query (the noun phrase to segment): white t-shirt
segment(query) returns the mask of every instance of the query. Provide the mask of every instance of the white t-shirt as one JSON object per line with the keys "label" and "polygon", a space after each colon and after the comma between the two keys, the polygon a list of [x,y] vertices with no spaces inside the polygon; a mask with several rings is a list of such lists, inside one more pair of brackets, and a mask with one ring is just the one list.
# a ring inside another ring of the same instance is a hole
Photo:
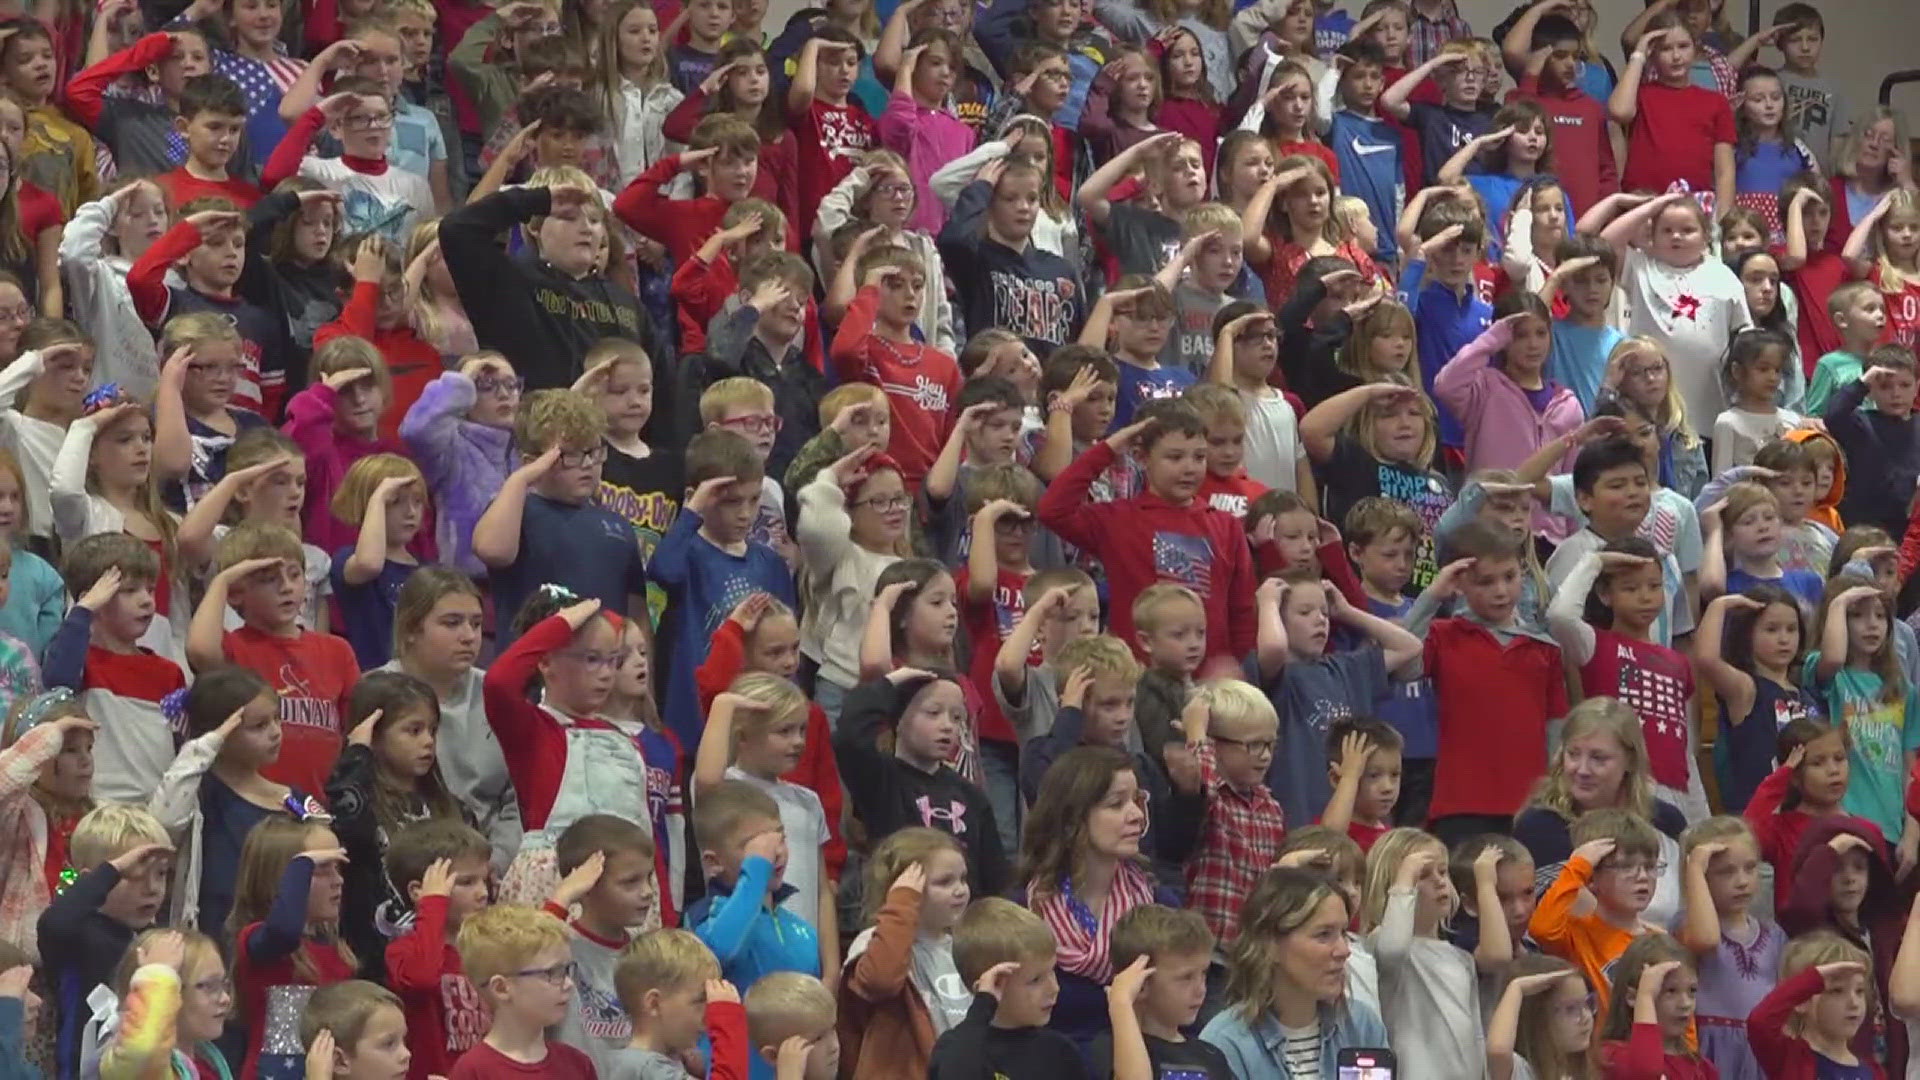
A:
{"label": "white t-shirt", "polygon": [[401,244],[407,243],[416,224],[435,216],[436,208],[430,184],[424,175],[402,168],[390,166],[378,175],[359,172],[338,158],[325,158],[309,155],[301,162],[300,175],[341,194],[342,236],[376,231],[390,241]]}
{"label": "white t-shirt", "polygon": [[1244,466],[1249,477],[1273,489],[1295,491],[1297,487],[1297,466],[1307,455],[1299,435],[1298,420],[1290,403],[1277,390],[1269,390],[1265,396],[1255,396],[1242,392],[1241,397],[1247,408]]}
{"label": "white t-shirt", "polygon": [[1752,323],[1741,281],[1725,264],[1709,256],[1686,270],[1667,266],[1635,248],[1628,252],[1621,287],[1627,298],[1629,335],[1646,335],[1664,344],[1674,385],[1679,388],[1688,416],[1697,429],[1728,407],[1718,372],[1731,334]]}

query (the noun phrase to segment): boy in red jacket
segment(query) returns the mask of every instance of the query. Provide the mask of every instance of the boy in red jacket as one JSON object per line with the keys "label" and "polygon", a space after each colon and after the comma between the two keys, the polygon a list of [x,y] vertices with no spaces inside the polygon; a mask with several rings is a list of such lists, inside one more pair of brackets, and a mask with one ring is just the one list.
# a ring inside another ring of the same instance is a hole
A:
{"label": "boy in red jacket", "polygon": [[463,919],[487,906],[490,850],[486,837],[459,820],[429,818],[400,829],[390,841],[385,860],[386,874],[415,904],[412,928],[387,946],[386,965],[390,987],[401,998],[412,1052],[408,1080],[448,1074],[457,1058],[481,1039],[488,1026],[488,1013],[477,991],[467,978],[454,942]]}
{"label": "boy in red jacket", "polygon": [[[1044,492],[1037,507],[1041,523],[1064,540],[1094,555],[1105,568],[1109,584],[1112,635],[1136,643],[1132,614],[1133,600],[1148,586],[1163,580],[1185,585],[1201,598],[1207,621],[1207,642],[1212,655],[1236,658],[1246,655],[1255,645],[1254,575],[1248,545],[1239,521],[1196,500],[1206,470],[1207,448],[1204,424],[1191,406],[1181,401],[1155,401],[1143,406],[1136,422],[1116,432],[1075,459]],[[1090,486],[1129,448],[1145,463],[1144,493],[1097,504],[1089,499]]]}
{"label": "boy in red jacket", "polygon": [[[750,124],[730,115],[716,114],[699,123],[686,153],[666,156],[636,177],[614,201],[614,214],[632,229],[665,245],[676,266],[686,262],[719,228],[729,207],[750,196],[758,170],[759,137]],[[671,199],[663,192],[683,170],[694,176],[703,195],[690,199]]]}
{"label": "boy in red jacket", "polygon": [[925,271],[918,256],[906,248],[888,245],[867,251],[856,268],[863,285],[849,306],[832,342],[829,361],[839,381],[876,384],[886,395],[891,416],[891,437],[888,452],[897,462],[909,492],[917,492],[944,445],[958,412],[957,402],[961,381],[957,359],[933,347],[914,340],[912,333],[925,287]]}

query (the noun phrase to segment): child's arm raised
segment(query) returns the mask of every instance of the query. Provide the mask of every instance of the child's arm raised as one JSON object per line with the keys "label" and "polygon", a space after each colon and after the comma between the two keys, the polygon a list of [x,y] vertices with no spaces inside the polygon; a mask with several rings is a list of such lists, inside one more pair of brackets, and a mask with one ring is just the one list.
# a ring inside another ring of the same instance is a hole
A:
{"label": "child's arm raised", "polygon": [[430,864],[421,877],[413,924],[409,931],[391,941],[386,950],[386,968],[391,988],[402,996],[438,993],[445,960],[446,934],[451,892],[455,882],[452,860],[441,857]]}
{"label": "child's arm raised", "polygon": [[300,461],[292,455],[283,455],[267,461],[227,472],[182,518],[174,539],[183,565],[195,569],[205,565],[212,556],[215,530],[223,520],[235,495],[256,482],[282,476],[291,480]]}
{"label": "child's arm raised", "polygon": [[1788,1062],[1796,1046],[1806,1048],[1805,1034],[1788,1034],[1787,1026],[1802,1006],[1824,992],[1843,988],[1855,979],[1871,980],[1865,965],[1857,962],[1840,961],[1812,966],[1778,982],[1748,1015],[1747,1032],[1755,1057],[1767,1076],[1785,1076],[1790,1072]]}
{"label": "child's arm raised", "polygon": [[[1065,390],[1051,392],[1047,405],[1045,435],[1034,455],[1031,465],[1032,470],[1043,482],[1050,483],[1070,465],[1074,456],[1073,414],[1099,384],[1097,376],[1092,366],[1081,366]],[[1097,347],[1105,349],[1104,341]]]}
{"label": "child's arm raised", "polygon": [[324,48],[302,68],[300,75],[284,94],[277,110],[279,119],[288,124],[296,123],[319,99],[322,83],[331,75],[348,71],[357,64],[363,49],[359,42],[343,37]]}
{"label": "child's arm raised", "polygon": [[1536,295],[1551,308],[1566,280],[1573,276],[1599,264],[1599,258],[1595,256],[1581,256],[1558,263],[1548,275],[1544,284]]}
{"label": "child's arm raised", "polygon": [[830,51],[837,53],[846,46],[838,42],[828,42],[816,37],[806,41],[795,61],[795,70],[788,88],[784,104],[787,115],[792,117],[805,115],[809,112],[814,99],[817,80],[818,63],[822,52]]}
{"label": "child's arm raised", "polygon": [[1069,601],[1073,591],[1072,586],[1059,586],[1049,590],[1028,607],[1004,640],[995,656],[994,675],[1003,694],[1009,702],[1016,704],[1024,703],[1029,669],[1028,660],[1044,621]]}
{"label": "child's arm raised", "polygon": [[235,710],[214,730],[186,742],[164,773],[146,808],[168,833],[176,839],[181,839],[198,809],[201,780],[219,753],[225,741],[240,724],[244,716],[244,707]]}
{"label": "child's arm raised", "polygon": [[173,55],[176,41],[175,36],[164,31],[145,34],[131,45],[84,69],[73,76],[65,88],[65,110],[90,131],[98,131],[105,107],[108,88],[123,77],[150,67],[157,67]]}
{"label": "child's arm raised", "polygon": [[1854,227],[1844,244],[1841,254],[1853,279],[1864,279],[1868,277],[1873,267],[1874,236],[1880,222],[1890,210],[1894,192],[1890,191],[1879,200],[1872,209]]}
{"label": "child's arm raised", "polygon": [[1273,244],[1267,233],[1268,223],[1274,201],[1282,191],[1312,174],[1312,168],[1303,166],[1279,172],[1258,187],[1242,211],[1243,251],[1246,262],[1258,269],[1268,267],[1273,255]]}
{"label": "child's arm raised", "polygon": [[1375,747],[1364,733],[1350,730],[1343,739],[1337,769],[1338,777],[1319,823],[1342,834],[1346,833],[1350,825],[1359,787],[1366,771],[1366,764]]}
{"label": "child's arm raised", "polygon": [[1512,1080],[1519,1019],[1525,999],[1546,990],[1562,979],[1580,977],[1572,972],[1542,972],[1529,975],[1517,976],[1509,980],[1489,1019],[1486,1032],[1487,1080]]}
{"label": "child's arm raised", "polygon": [[1730,593],[1715,598],[1706,607],[1693,637],[1692,656],[1696,668],[1723,703],[1722,724],[1737,725],[1743,722],[1756,697],[1757,689],[1754,675],[1728,662],[1723,656],[1723,632],[1728,613],[1733,610],[1760,611],[1763,605],[1738,593]]}
{"label": "child's arm raised", "polygon": [[[1639,110],[1638,92],[1644,77],[1650,51],[1667,35],[1668,30],[1656,30],[1631,38],[1623,35],[1622,44],[1629,54],[1628,61],[1606,103],[1608,118],[1623,128],[1630,128],[1637,118]],[[1654,12],[1654,7],[1650,6],[1633,24],[1644,26],[1646,16]]]}
{"label": "child's arm raised", "polygon": [[1711,842],[1701,844],[1688,854],[1683,871],[1683,918],[1678,935],[1680,942],[1698,957],[1718,950],[1721,938],[1721,925],[1708,882],[1709,866],[1714,856],[1729,851],[1728,844]]}
{"label": "child's arm raised", "polygon": [[177,222],[132,263],[125,279],[136,311],[144,323],[157,329],[165,319],[170,305],[170,292],[166,282],[167,272],[200,245],[206,237],[230,228],[243,228],[244,218],[237,212],[204,209]]}
{"label": "child's arm raised", "polygon": [[1513,124],[1470,139],[1455,152],[1441,168],[1437,175],[1437,183],[1450,187],[1465,183],[1469,167],[1486,151],[1503,144],[1510,139],[1515,132]]}
{"label": "child's arm raised", "polygon": [[475,525],[471,540],[474,555],[490,568],[501,569],[512,565],[519,555],[521,531],[526,498],[532,485],[552,470],[560,456],[560,448],[554,445],[510,474]]}
{"label": "child's arm raised", "polygon": [[357,536],[356,545],[342,566],[341,576],[348,585],[359,586],[377,580],[388,559],[388,548],[386,510],[389,503],[400,495],[402,489],[413,481],[406,477],[387,477],[378,483],[368,501]]}
{"label": "child's arm raised", "polygon": [[892,644],[891,623],[894,611],[902,595],[912,586],[911,582],[901,581],[879,588],[870,607],[859,650],[859,680],[868,681],[883,677],[895,664]]}
{"label": "child's arm raised", "polygon": [[1553,595],[1546,612],[1547,629],[1567,659],[1575,666],[1583,666],[1594,658],[1596,647],[1596,635],[1593,627],[1584,621],[1584,607],[1588,596],[1601,573],[1641,564],[1649,560],[1616,552],[1588,552],[1578,560]]}
{"label": "child's arm raised", "polygon": [[1420,86],[1441,67],[1469,62],[1471,57],[1465,52],[1440,53],[1405,74],[1383,92],[1378,102],[1380,112],[1402,122],[1406,121],[1412,113],[1410,99]]}
{"label": "child's arm raised", "polygon": [[1079,456],[1049,484],[1043,493],[1037,510],[1042,523],[1066,541],[1096,554],[1105,548],[1102,524],[1110,513],[1123,504],[1094,504],[1088,497],[1093,481],[1130,447],[1151,421],[1138,421],[1114,432]]}
{"label": "child's arm raised", "polygon": [[1600,230],[1600,238],[1612,245],[1619,256],[1624,260],[1629,250],[1642,235],[1649,224],[1667,207],[1691,196],[1681,192],[1670,192],[1634,206],[1617,215]]}
{"label": "child's arm raised", "polygon": [[967,438],[976,432],[990,414],[1000,407],[996,402],[981,402],[969,406],[961,412],[938,456],[931,465],[922,488],[930,500],[943,505],[953,494]]}
{"label": "child's arm raised", "polygon": [[1816,677],[1822,682],[1830,681],[1847,662],[1850,648],[1850,642],[1847,624],[1847,612],[1852,604],[1870,598],[1879,598],[1878,586],[1864,585],[1849,588],[1833,598],[1827,608],[1820,648],[1820,657],[1816,666]]}
{"label": "child's arm raised", "polygon": [[1416,389],[1396,383],[1372,383],[1353,388],[1330,397],[1308,411],[1299,424],[1300,438],[1315,463],[1324,463],[1334,452],[1338,435],[1352,418],[1370,403],[1377,401],[1384,403],[1392,399],[1417,394]]}
{"label": "child's arm raised", "polygon": [[[1500,972],[1514,959],[1514,944],[1505,918],[1496,915],[1490,918],[1483,917],[1480,922],[1480,937],[1474,956],[1478,970],[1482,975]],[[1501,911],[1501,902],[1497,886],[1497,869],[1504,855],[1498,846],[1490,844],[1481,849],[1472,865],[1477,908],[1482,913],[1497,913]]]}
{"label": "child's arm raised", "polygon": [[1421,639],[1393,621],[1374,615],[1355,606],[1332,583],[1323,583],[1333,620],[1365,634],[1383,650],[1386,670],[1390,673],[1398,671],[1412,661],[1422,657],[1424,645]]}
{"label": "child's arm raised", "polygon": [[1164,266],[1154,274],[1154,282],[1172,293],[1178,285],[1186,269],[1207,243],[1220,237],[1219,230],[1210,230],[1189,238],[1177,249]]}
{"label": "child's arm raised", "polygon": [[796,525],[796,536],[806,568],[821,580],[832,574],[852,549],[851,519],[846,508],[846,485],[864,473],[866,460],[877,451],[873,444],[865,444],[838,459],[798,493],[800,511]]}
{"label": "child's arm raised", "polygon": [[1414,938],[1417,903],[1417,883],[1423,874],[1429,872],[1446,873],[1443,854],[1428,849],[1417,851],[1402,861],[1395,870],[1388,893],[1384,913],[1372,936],[1373,951],[1381,969],[1404,968],[1409,961]]}
{"label": "child's arm raised", "polygon": [[768,707],[764,704],[727,691],[716,696],[710,709],[695,761],[694,792],[696,798],[710,792],[724,781],[726,770],[732,759],[735,744],[733,724],[736,714],[764,712]]}
{"label": "child's arm raised", "polygon": [[238,943],[246,950],[248,960],[255,965],[270,963],[294,954],[305,941],[310,889],[312,874],[323,865],[346,862],[346,852],[339,848],[306,850],[296,855],[287,865],[280,878],[272,905],[256,931]]}
{"label": "child's arm raised", "polygon": [[1112,1042],[1112,1080],[1153,1080],[1154,1070],[1135,1008],[1135,1003],[1143,990],[1145,980],[1153,974],[1149,955],[1140,955],[1123,971],[1115,973],[1106,991]]}
{"label": "child's arm raised", "polygon": [[1263,683],[1270,682],[1279,675],[1290,658],[1290,642],[1281,613],[1282,606],[1292,585],[1277,578],[1267,578],[1258,587],[1255,598],[1256,620],[1256,666]]}
{"label": "child's arm raised", "polygon": [[257,558],[242,561],[215,574],[209,582],[206,591],[191,620],[186,645],[186,656],[190,666],[196,672],[206,671],[225,663],[224,644],[224,618],[228,605],[228,594],[234,583],[253,573],[271,568],[279,571],[283,561],[275,558]]}
{"label": "child's arm raised", "polygon": [[649,578],[667,590],[670,596],[678,596],[687,585],[693,573],[692,549],[697,540],[697,535],[724,489],[736,481],[731,475],[706,479],[693,491],[649,558],[646,569]]}
{"label": "child's arm raised", "polygon": [[1607,1074],[1617,1080],[1652,1080],[1665,1076],[1665,1041],[1659,1015],[1658,1000],[1668,977],[1683,965],[1681,961],[1670,960],[1647,965],[1642,971],[1636,989],[1633,1011],[1633,1023],[1626,1051]]}
{"label": "child's arm raised", "polygon": [[[1530,62],[1536,53],[1532,43],[1535,29],[1543,16],[1556,11],[1571,13],[1575,6],[1571,0],[1539,0],[1523,10],[1501,41],[1502,58],[1509,75],[1519,80],[1521,73],[1531,71]],[[1491,1080],[1506,1080],[1506,1077],[1496,1077]]]}
{"label": "child's arm raised", "polygon": [[1142,165],[1151,155],[1170,154],[1186,136],[1178,132],[1164,131],[1148,137],[1127,148],[1102,165],[1081,184],[1075,195],[1075,203],[1096,227],[1105,228],[1109,222],[1112,205],[1107,196],[1114,186]]}
{"label": "child's arm raised", "polygon": [[385,712],[375,709],[349,732],[347,741],[324,783],[325,798],[334,815],[333,830],[350,860],[381,859],[383,845],[379,833],[379,823],[374,812],[374,795],[378,782],[373,745],[374,729]]}
{"label": "child's arm raised", "polygon": [[962,601],[976,604],[992,602],[997,587],[999,568],[995,543],[986,541],[995,536],[1000,520],[1026,521],[1032,519],[1032,514],[1015,502],[1005,499],[994,499],[982,506],[972,519],[971,534],[976,540],[969,547],[967,591]]}
{"label": "child's arm raised", "polygon": [[1811,188],[1799,188],[1784,210],[1785,226],[1785,248],[1778,257],[1778,266],[1783,274],[1797,271],[1807,263],[1811,247],[1805,222],[1806,207],[1815,202],[1824,200]]}
{"label": "child's arm raised", "polygon": [[1575,849],[1547,889],[1542,893],[1528,927],[1529,933],[1547,952],[1565,957],[1563,950],[1570,939],[1570,924],[1585,889],[1599,863],[1612,853],[1616,842],[1608,838],[1586,842]]}
{"label": "child's arm raised", "polygon": [[1723,519],[1725,500],[1723,499],[1698,512],[1703,535],[1702,563],[1697,576],[1698,590],[1703,597],[1717,597],[1726,592],[1727,578],[1726,538]]}
{"label": "child's arm raised", "polygon": [[[1549,476],[1587,442],[1625,432],[1625,421],[1617,417],[1598,417],[1588,421],[1574,431],[1546,442],[1515,469],[1517,483],[1531,490],[1536,500],[1544,505],[1552,502],[1552,487]],[[1482,485],[1487,492],[1501,491],[1504,485]]]}

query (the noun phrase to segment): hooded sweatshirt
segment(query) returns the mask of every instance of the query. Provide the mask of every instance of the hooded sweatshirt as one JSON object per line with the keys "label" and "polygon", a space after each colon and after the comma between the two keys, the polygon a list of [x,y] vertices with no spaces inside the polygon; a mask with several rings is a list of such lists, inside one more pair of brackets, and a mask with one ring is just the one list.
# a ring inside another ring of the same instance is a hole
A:
{"label": "hooded sweatshirt", "polygon": [[[1797,428],[1781,436],[1786,440],[1807,445],[1823,440],[1833,448],[1835,463],[1833,480],[1828,489],[1819,495],[1813,508],[1808,511],[1805,520],[1816,522],[1830,529],[1837,535],[1843,531],[1842,520],[1838,509],[1847,487],[1847,472],[1846,457],[1835,440],[1825,432],[1811,428]],[[1903,561],[1903,578],[1907,572]]]}
{"label": "hooded sweatshirt", "polygon": [[[1835,930],[1871,955],[1878,1005],[1853,1039],[1852,1049],[1862,1060],[1883,1062],[1891,1075],[1904,1075],[1908,1048],[1905,1023],[1892,1014],[1887,981],[1901,943],[1907,906],[1896,883],[1887,844],[1873,825],[1857,817],[1836,815],[1812,820],[1803,834],[1791,868],[1792,885],[1784,905],[1777,910],[1779,924],[1792,938],[1817,929]],[[1867,842],[1869,853],[1869,882],[1858,916],[1859,930],[1845,927],[1831,909],[1831,882],[1840,867],[1841,857],[1829,843],[1844,832]]]}

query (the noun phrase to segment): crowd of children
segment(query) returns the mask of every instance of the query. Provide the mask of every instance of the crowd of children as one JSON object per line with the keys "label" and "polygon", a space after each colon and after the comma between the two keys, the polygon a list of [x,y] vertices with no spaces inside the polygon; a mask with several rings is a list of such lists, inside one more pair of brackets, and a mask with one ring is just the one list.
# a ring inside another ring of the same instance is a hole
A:
{"label": "crowd of children", "polygon": [[764,0],[55,1],[0,21],[0,1077],[869,1080],[1335,1080],[1385,1063],[1433,1080],[1920,1076],[1920,415],[1920,194],[1903,117],[1847,101],[1822,66],[1823,12],[1795,1],[1741,38],[1726,0],[1649,0],[1608,59],[1589,0],[1529,2],[1483,38],[1444,0],[910,0],[830,0],[773,26]]}

